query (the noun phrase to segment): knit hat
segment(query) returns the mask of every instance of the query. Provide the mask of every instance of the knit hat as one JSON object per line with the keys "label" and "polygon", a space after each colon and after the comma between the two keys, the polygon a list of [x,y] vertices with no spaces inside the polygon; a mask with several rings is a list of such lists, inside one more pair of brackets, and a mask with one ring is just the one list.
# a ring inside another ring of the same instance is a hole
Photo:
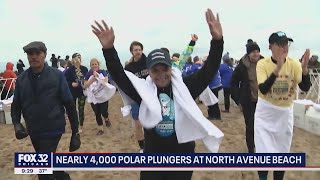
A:
{"label": "knit hat", "polygon": [[230,59],[229,52],[228,52],[222,57],[223,61],[226,61]]}
{"label": "knit hat", "polygon": [[249,54],[254,51],[257,50],[260,52],[260,48],[256,42],[251,42],[253,43],[248,43],[246,46],[246,50],[248,55]]}

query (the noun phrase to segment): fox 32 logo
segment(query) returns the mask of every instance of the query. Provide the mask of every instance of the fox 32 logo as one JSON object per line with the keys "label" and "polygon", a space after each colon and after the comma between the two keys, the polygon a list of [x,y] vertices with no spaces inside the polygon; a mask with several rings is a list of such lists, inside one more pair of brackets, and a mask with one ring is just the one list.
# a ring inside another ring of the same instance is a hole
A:
{"label": "fox 32 logo", "polygon": [[51,153],[15,153],[15,167],[47,167],[51,166]]}

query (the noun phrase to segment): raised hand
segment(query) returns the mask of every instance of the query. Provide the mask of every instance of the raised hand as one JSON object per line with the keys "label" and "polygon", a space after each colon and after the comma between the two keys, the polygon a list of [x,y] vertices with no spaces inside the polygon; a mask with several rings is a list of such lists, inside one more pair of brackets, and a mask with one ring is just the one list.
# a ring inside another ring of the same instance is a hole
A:
{"label": "raised hand", "polygon": [[92,31],[98,38],[101,44],[104,49],[108,49],[113,47],[115,38],[114,32],[112,27],[109,28],[107,24],[106,24],[104,20],[102,20],[102,22],[103,26],[96,21],[95,20],[96,27],[93,25],[91,25],[92,29]]}
{"label": "raised hand", "polygon": [[196,34],[192,34],[191,37],[192,41],[197,41],[198,40],[198,36]]}
{"label": "raised hand", "polygon": [[222,29],[220,22],[220,21],[218,13],[216,18],[211,9],[210,10],[209,8],[206,12],[206,20],[208,24],[210,32],[212,36],[212,37],[214,40],[218,40],[222,39],[223,34]]}
{"label": "raised hand", "polygon": [[306,50],[302,58],[301,66],[303,71],[303,73],[305,76],[308,72],[308,64],[310,57],[310,49],[306,49]]}
{"label": "raised hand", "polygon": [[274,71],[272,72],[277,76],[278,76],[281,69],[285,61],[285,57],[283,56],[284,57],[281,56],[277,56],[279,57],[283,57],[279,59],[277,59],[277,65]]}

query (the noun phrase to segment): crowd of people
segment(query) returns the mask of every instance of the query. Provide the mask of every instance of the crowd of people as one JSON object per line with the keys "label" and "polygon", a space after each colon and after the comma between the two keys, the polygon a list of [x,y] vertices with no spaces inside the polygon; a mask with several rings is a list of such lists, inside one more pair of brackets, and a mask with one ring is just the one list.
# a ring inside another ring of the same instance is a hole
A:
{"label": "crowd of people", "polygon": [[[135,136],[141,152],[150,153],[195,153],[195,140],[202,139],[210,152],[217,152],[224,135],[210,120],[222,120],[221,113],[232,113],[230,110],[231,98],[243,112],[246,128],[246,142],[249,153],[289,153],[291,144],[293,125],[292,106],[297,86],[304,91],[308,91],[311,85],[309,75],[308,64],[316,65],[318,61],[318,56],[311,56],[308,48],[299,62],[288,57],[289,47],[293,40],[280,31],[271,34],[269,38],[269,48],[273,56],[264,58],[261,54],[259,44],[250,39],[246,43],[244,55],[237,64],[228,51],[223,56],[224,44],[222,27],[218,17],[209,8],[206,13],[206,19],[212,37],[208,56],[203,57],[197,56],[191,57],[199,37],[192,33],[190,42],[181,53],[174,52],[171,57],[168,47],[160,47],[152,51],[147,56],[143,52],[144,48],[142,42],[134,41],[130,44],[129,49],[132,56],[123,67],[114,45],[115,37],[113,29],[103,21],[91,26],[93,32],[99,40],[102,46],[102,50],[108,70],[101,69],[99,59],[91,58],[89,69],[83,65],[80,53],[74,53],[69,61],[69,56],[62,60],[53,53],[51,59],[51,68],[45,61],[47,49],[44,43],[36,41],[30,43],[22,48],[27,54],[30,69],[24,70],[25,65],[20,59],[17,64],[17,74],[13,72],[13,63],[7,63],[7,69],[3,74],[3,78],[18,78],[13,86],[4,85],[4,93],[14,94],[11,109],[11,114],[17,140],[30,136],[35,152],[55,152],[61,137],[65,130],[65,112],[71,124],[72,134],[70,145],[70,151],[75,151],[81,147],[80,135],[85,129],[85,122],[84,109],[86,101],[90,104],[95,116],[98,128],[96,135],[101,136],[105,131],[105,126],[112,129],[108,111],[109,100],[115,92],[115,87],[119,90],[125,105],[130,106],[132,119],[135,123]],[[224,92],[224,107],[222,111],[216,101],[208,104],[208,117],[203,115],[195,101],[203,92],[218,98],[220,89]],[[191,179],[193,172],[146,172],[142,171],[139,179]],[[54,171],[54,175],[39,175],[39,179],[71,179],[67,172]],[[274,172],[274,179],[279,180],[283,179],[284,171]],[[264,171],[258,171],[260,180],[266,180],[268,172]],[[26,121],[26,129],[21,122],[21,113]]]}

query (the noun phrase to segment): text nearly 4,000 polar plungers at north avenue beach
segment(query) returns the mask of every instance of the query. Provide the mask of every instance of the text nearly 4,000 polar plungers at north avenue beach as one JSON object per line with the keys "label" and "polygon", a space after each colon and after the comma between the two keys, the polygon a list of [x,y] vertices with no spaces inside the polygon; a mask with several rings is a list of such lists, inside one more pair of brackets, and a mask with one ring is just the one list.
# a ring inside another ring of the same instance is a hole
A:
{"label": "text nearly 4,000 polar plungers at north avenue beach", "polygon": [[288,157],[278,156],[232,156],[228,155],[224,156],[191,156],[169,156],[171,155],[155,156],[151,155],[145,156],[114,156],[110,155],[104,156],[105,155],[97,156],[92,156],[81,155],[77,156],[56,156],[56,163],[61,164],[122,164],[164,164],[162,163],[169,164],[197,164],[201,163],[212,164],[268,164],[272,163],[285,164],[289,163],[290,164],[302,162],[301,156],[292,156]]}

